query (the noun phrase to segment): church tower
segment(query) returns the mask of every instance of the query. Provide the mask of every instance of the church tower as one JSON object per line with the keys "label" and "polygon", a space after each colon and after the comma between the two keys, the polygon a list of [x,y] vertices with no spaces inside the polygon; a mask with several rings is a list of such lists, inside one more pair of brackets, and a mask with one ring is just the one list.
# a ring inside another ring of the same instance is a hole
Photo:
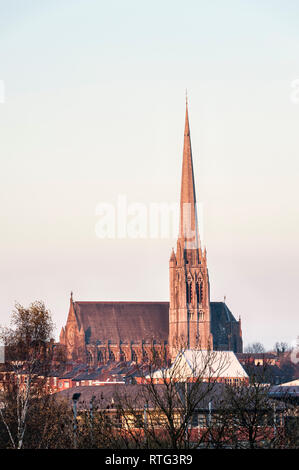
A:
{"label": "church tower", "polygon": [[211,332],[209,278],[208,274],[206,250],[202,251],[198,229],[195,186],[193,168],[187,99],[186,108],[183,155],[180,208],[180,222],[176,253],[172,251],[169,264],[170,276],[169,336],[169,351],[172,358],[180,349],[213,349],[213,340]]}

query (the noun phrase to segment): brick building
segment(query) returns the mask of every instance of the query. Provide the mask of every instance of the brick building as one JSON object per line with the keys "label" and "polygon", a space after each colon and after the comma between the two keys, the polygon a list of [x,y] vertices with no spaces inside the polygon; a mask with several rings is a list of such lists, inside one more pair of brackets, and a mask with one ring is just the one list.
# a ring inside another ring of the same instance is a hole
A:
{"label": "brick building", "polygon": [[153,349],[161,351],[173,358],[181,347],[189,349],[204,349],[229,350],[238,353],[242,352],[242,339],[241,320],[237,321],[224,302],[211,302],[206,250],[201,247],[197,218],[195,184],[194,179],[188,111],[188,104],[186,105],[181,189],[179,233],[176,250],[171,253],[169,264],[170,302],[104,302],[74,301],[71,294],[69,311],[66,325],[61,330],[60,343],[65,345],[69,359],[86,362],[95,366],[109,361],[143,361]]}

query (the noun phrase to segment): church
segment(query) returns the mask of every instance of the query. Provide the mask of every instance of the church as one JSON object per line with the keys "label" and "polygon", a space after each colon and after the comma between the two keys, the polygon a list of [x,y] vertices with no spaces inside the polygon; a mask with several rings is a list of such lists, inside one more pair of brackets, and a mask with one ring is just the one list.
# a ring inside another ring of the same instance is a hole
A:
{"label": "church", "polygon": [[201,246],[197,216],[195,184],[194,178],[188,110],[188,104],[186,100],[186,107],[181,184],[179,233],[177,241],[176,251],[172,250],[169,263],[169,281],[170,289],[169,302],[74,301],[72,293],[66,325],[61,330],[60,343],[65,346],[68,359],[73,361],[87,363],[94,366],[112,361],[132,361],[139,363],[145,360],[153,349],[165,353],[170,359],[174,358],[180,349],[224,350],[238,353],[242,352],[242,340],[241,319],[237,320],[224,302],[211,302],[209,278],[207,263],[207,252]]}

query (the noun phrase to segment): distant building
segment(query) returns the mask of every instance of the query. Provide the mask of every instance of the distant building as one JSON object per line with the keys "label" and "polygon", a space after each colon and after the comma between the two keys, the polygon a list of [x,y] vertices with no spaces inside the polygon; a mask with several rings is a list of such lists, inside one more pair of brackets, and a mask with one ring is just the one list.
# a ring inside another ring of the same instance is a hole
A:
{"label": "distant building", "polygon": [[271,365],[275,365],[279,366],[281,361],[279,356],[276,355],[278,354],[270,353],[240,353],[236,355],[238,359],[241,363],[246,365],[251,364],[257,366]]}

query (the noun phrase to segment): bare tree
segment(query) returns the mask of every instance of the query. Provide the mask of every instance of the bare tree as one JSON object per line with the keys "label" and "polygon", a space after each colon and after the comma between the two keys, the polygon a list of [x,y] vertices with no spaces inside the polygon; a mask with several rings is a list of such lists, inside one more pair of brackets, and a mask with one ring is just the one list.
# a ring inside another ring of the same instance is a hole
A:
{"label": "bare tree", "polygon": [[[1,328],[1,338],[5,346],[5,371],[6,379],[3,383],[4,387],[2,398],[2,405],[0,409],[0,417],[8,433],[12,447],[20,450],[23,446],[28,414],[33,401],[41,397],[45,392],[45,387],[53,356],[53,340],[51,340],[54,327],[50,313],[46,308],[43,302],[34,302],[27,308],[17,304],[11,318],[11,328]],[[12,426],[12,413],[15,417],[15,424]]]}
{"label": "bare tree", "polygon": [[286,342],[276,342],[274,346],[274,350],[276,351],[277,355],[279,355],[292,350],[291,346]]}
{"label": "bare tree", "polygon": [[[124,427],[135,447],[148,448],[170,448],[174,449],[198,447],[205,437],[193,429],[192,422],[199,406],[212,392],[216,386],[218,380],[229,365],[227,356],[216,351],[194,351],[182,349],[170,368],[166,359],[154,349],[146,365],[140,368],[140,379],[142,383],[137,388],[135,394],[125,392],[116,396],[117,404]],[[184,361],[184,354],[188,354],[188,362]]]}
{"label": "bare tree", "polygon": [[268,366],[265,365],[255,369],[255,373],[251,373],[249,385],[242,384],[237,386],[225,385],[223,392],[216,405],[213,413],[213,417],[208,430],[209,438],[206,442],[212,447],[251,448],[282,448],[286,447],[286,418],[290,412],[290,407],[286,400],[278,402],[270,398],[271,385],[264,382],[269,378]]}
{"label": "bare tree", "polygon": [[256,342],[248,344],[244,350],[245,353],[252,353],[250,354],[259,353],[265,353],[265,348],[262,343],[258,342]]}

